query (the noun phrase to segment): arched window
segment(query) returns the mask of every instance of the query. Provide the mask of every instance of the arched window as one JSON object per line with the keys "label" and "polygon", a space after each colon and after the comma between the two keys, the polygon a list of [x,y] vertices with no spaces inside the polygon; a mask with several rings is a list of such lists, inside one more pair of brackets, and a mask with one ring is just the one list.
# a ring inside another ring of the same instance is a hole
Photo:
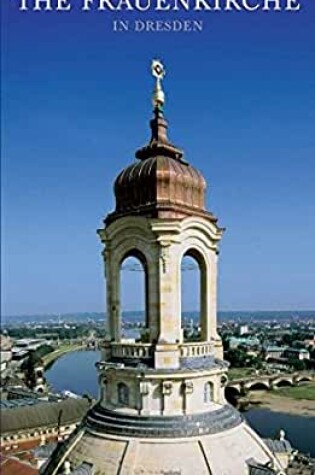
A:
{"label": "arched window", "polygon": [[124,383],[122,383],[122,382],[118,384],[117,389],[117,395],[118,403],[124,405],[129,405],[129,390],[128,386]]}
{"label": "arched window", "polygon": [[204,386],[204,403],[207,404],[213,401],[213,383],[211,382],[206,382]]}
{"label": "arched window", "polygon": [[181,318],[184,341],[201,341],[203,338],[203,325],[205,325],[206,313],[206,278],[204,262],[201,255],[193,249],[191,249],[185,253],[182,259],[181,266]]}
{"label": "arched window", "polygon": [[129,338],[144,342],[148,340],[148,287],[148,281],[146,261],[143,255],[139,251],[135,250],[128,253],[121,262],[120,271],[120,298],[121,320],[122,329],[121,334],[123,338]]}

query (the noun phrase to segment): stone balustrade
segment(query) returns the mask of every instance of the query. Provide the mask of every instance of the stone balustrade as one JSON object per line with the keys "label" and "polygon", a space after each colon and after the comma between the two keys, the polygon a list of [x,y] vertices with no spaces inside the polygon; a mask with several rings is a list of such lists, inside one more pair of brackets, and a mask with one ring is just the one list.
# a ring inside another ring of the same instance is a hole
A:
{"label": "stone balustrade", "polygon": [[[118,343],[112,342],[110,346],[111,348],[111,357],[115,358],[132,359],[149,359],[153,357],[154,346],[149,343],[121,342]],[[179,344],[180,358],[191,358],[198,357],[214,355],[213,354],[214,349],[212,344],[208,342],[188,342]]]}
{"label": "stone balustrade", "polygon": [[150,359],[152,356],[152,344],[134,343],[111,343],[111,356],[115,358],[123,358]]}
{"label": "stone balustrade", "polygon": [[187,342],[180,345],[180,357],[190,358],[193,357],[208,356],[212,354],[213,354],[213,347],[211,343],[207,342]]}

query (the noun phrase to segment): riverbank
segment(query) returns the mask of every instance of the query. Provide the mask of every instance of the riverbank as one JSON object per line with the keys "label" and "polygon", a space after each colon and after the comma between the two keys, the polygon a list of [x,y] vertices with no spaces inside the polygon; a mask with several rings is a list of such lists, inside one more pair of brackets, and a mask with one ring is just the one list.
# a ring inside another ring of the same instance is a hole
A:
{"label": "riverbank", "polygon": [[100,351],[83,351],[81,347],[81,351],[68,352],[61,357],[51,365],[49,369],[45,372],[45,376],[50,387],[56,392],[60,392],[67,390],[79,395],[88,394],[93,398],[97,398],[99,393],[98,378],[98,374],[95,365],[100,359]]}
{"label": "riverbank", "polygon": [[271,411],[303,416],[315,417],[315,383],[310,383],[302,386],[294,387],[282,388],[276,391],[253,391],[245,398],[240,401],[246,408],[251,407],[256,407],[268,409]]}
{"label": "riverbank", "polygon": [[43,360],[44,368],[47,369],[51,366],[53,362],[62,356],[66,354],[71,352],[76,351],[83,349],[83,348],[82,344],[65,344],[67,345],[62,345],[56,350],[50,353],[49,353],[42,358]]}
{"label": "riverbank", "polygon": [[[50,368],[47,374],[47,379],[57,391],[66,389],[79,394],[87,392],[96,398],[98,393],[97,374],[95,368],[95,364],[99,359],[99,351],[83,352],[82,356],[74,351],[81,350],[85,347],[77,345],[64,345],[57,350],[49,354],[44,357],[44,363],[47,369]],[[239,401],[246,410],[252,408],[267,409],[276,413],[276,412],[293,415],[315,417],[315,382],[311,382],[292,387],[283,387],[273,391],[253,391],[249,392],[246,398],[241,398]],[[80,367],[79,373],[77,377],[73,376]],[[52,363],[59,358],[58,362],[52,366]]]}

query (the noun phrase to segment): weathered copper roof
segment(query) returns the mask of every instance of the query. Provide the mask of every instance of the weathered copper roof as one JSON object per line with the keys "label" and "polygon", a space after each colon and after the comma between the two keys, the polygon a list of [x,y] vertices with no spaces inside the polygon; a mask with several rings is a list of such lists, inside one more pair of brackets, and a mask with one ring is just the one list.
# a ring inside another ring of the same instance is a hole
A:
{"label": "weathered copper roof", "polygon": [[82,419],[90,405],[86,398],[78,399],[69,399],[58,402],[46,402],[41,404],[37,404],[33,406],[27,406],[5,409],[1,411],[1,430],[4,435],[26,430],[47,426],[57,426],[59,419],[61,424],[64,425],[78,422]]}
{"label": "weathered copper roof", "polygon": [[135,156],[138,160],[120,172],[115,181],[114,188],[116,200],[116,210],[105,219],[107,223],[126,215],[138,215],[156,218],[182,218],[193,215],[203,216],[216,222],[215,216],[205,210],[205,201],[206,181],[200,172],[184,160],[182,151],[170,143],[167,137],[167,123],[160,109],[155,109],[153,118],[150,123],[152,134],[149,144],[137,151]]}

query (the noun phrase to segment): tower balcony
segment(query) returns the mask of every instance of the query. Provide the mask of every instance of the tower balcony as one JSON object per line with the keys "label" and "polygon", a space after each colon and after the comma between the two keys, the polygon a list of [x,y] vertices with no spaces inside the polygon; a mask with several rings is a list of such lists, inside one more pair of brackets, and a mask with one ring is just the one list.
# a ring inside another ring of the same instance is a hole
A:
{"label": "tower balcony", "polygon": [[153,345],[149,343],[145,344],[146,343],[126,342],[121,342],[117,343],[113,342],[111,344],[111,358],[133,359],[148,360],[153,357]]}
{"label": "tower balcony", "polygon": [[212,354],[213,354],[214,348],[213,349],[213,344],[209,342],[205,342],[199,341],[197,342],[186,342],[179,345],[180,355],[180,357],[191,358],[195,357],[208,356]]}
{"label": "tower balcony", "polygon": [[[146,363],[153,359],[154,355],[155,345],[151,343],[140,343],[128,341],[104,343],[100,347],[108,350],[107,351],[108,359],[123,360],[134,360]],[[186,342],[178,344],[179,354],[179,358],[194,358],[210,356],[214,354],[214,348],[213,343],[209,342],[197,341],[199,342]]]}

